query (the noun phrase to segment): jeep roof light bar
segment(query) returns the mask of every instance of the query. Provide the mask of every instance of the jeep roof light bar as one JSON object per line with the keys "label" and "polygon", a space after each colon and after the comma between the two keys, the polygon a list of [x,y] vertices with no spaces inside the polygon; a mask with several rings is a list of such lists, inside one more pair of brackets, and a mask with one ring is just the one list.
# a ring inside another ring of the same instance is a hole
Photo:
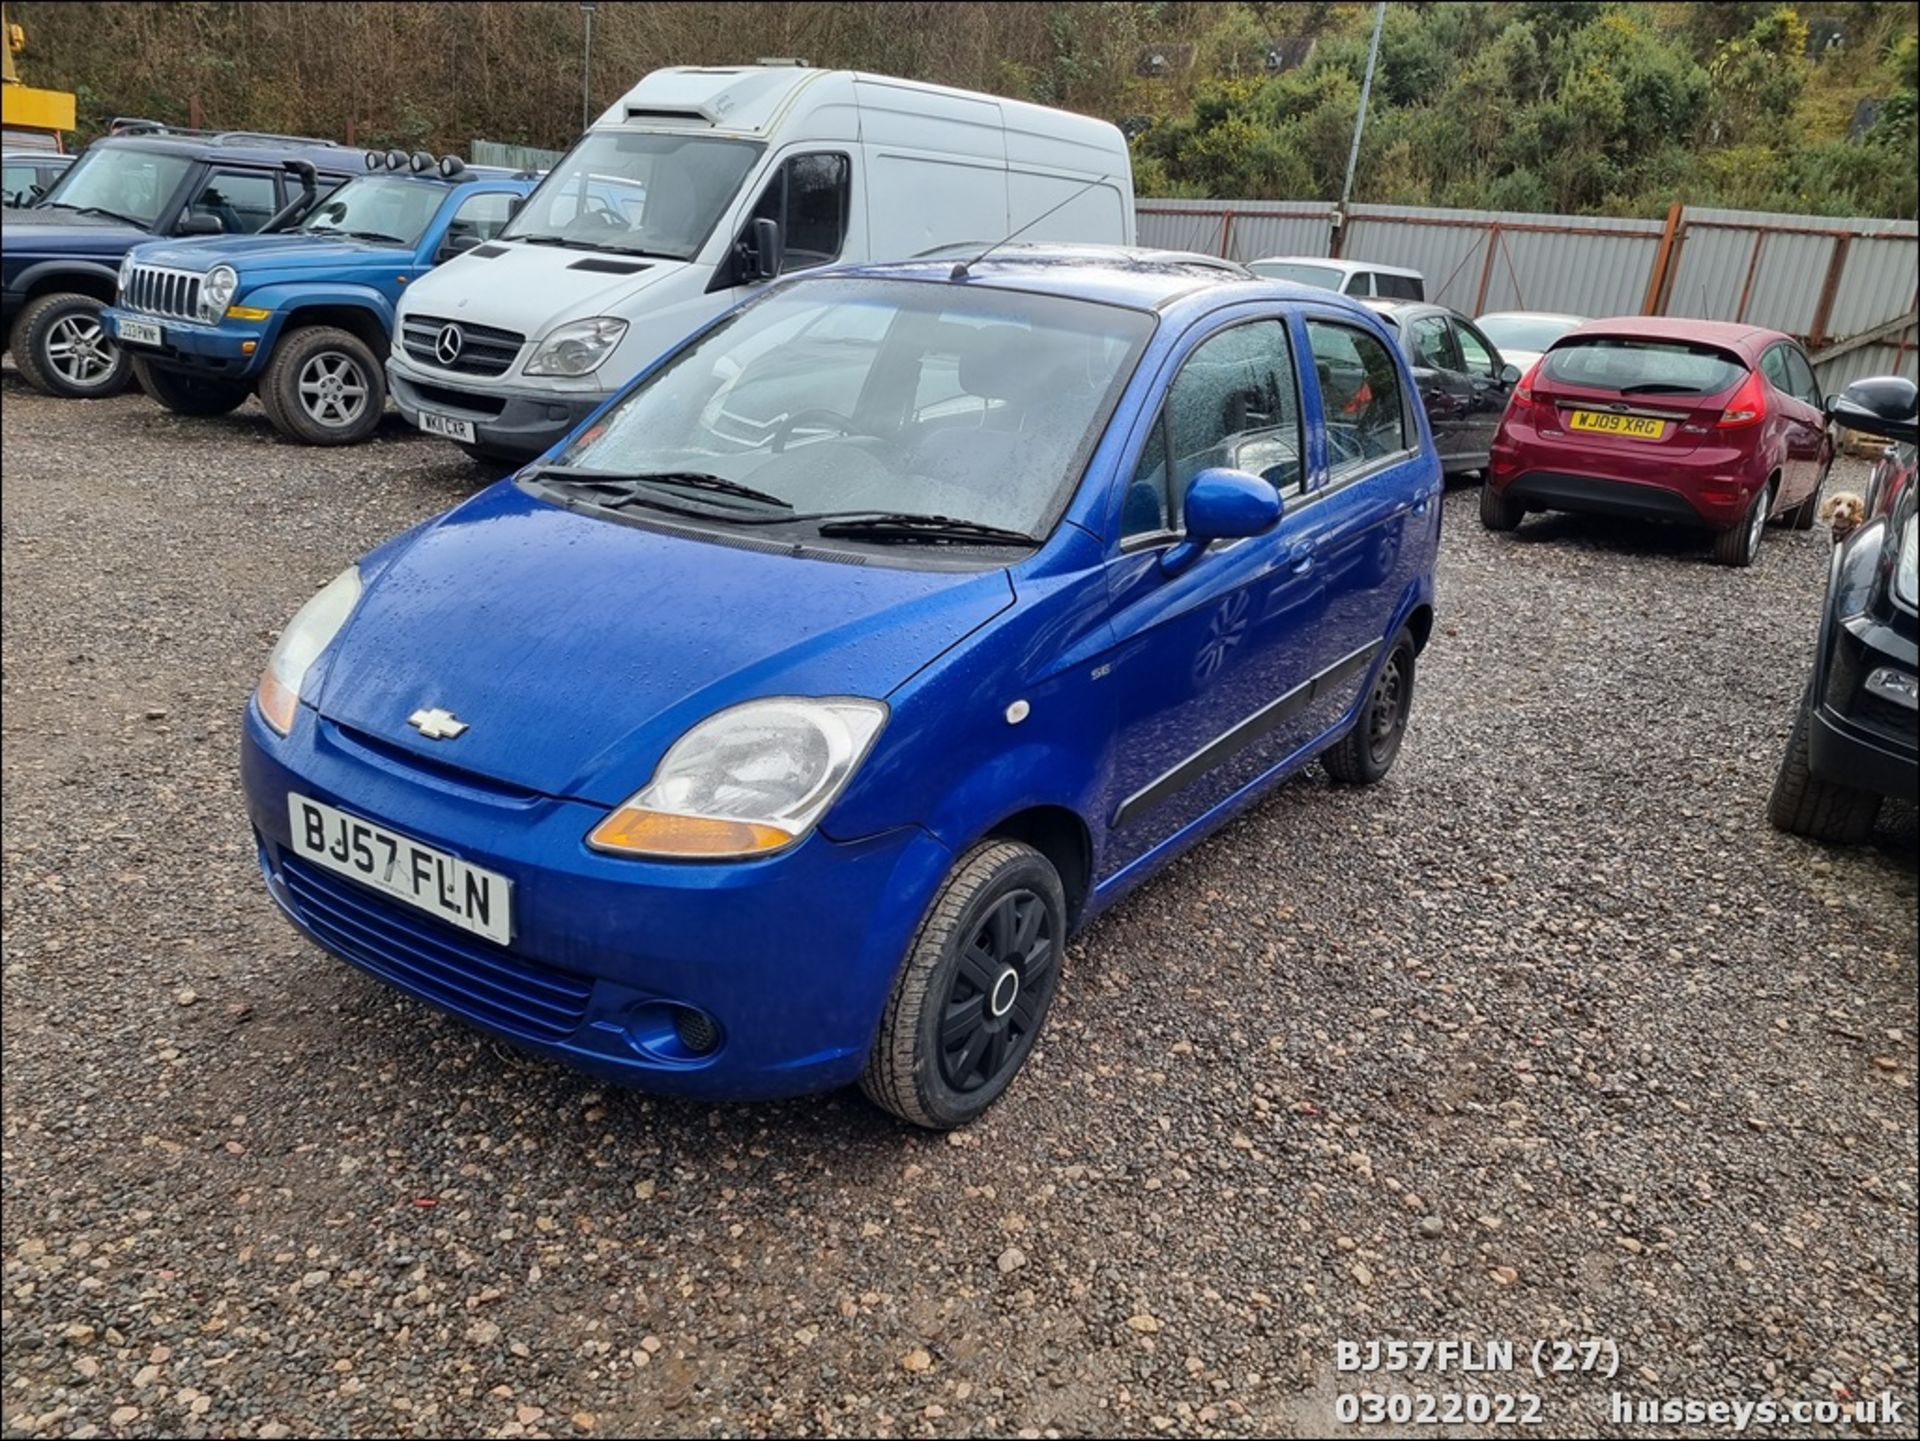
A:
{"label": "jeep roof light bar", "polygon": [[115,117],[109,121],[107,133],[111,136],[151,134],[210,139],[224,143],[247,144],[297,144],[305,146],[340,148],[340,142],[325,138],[243,130],[228,130],[175,126],[156,120],[138,117]]}

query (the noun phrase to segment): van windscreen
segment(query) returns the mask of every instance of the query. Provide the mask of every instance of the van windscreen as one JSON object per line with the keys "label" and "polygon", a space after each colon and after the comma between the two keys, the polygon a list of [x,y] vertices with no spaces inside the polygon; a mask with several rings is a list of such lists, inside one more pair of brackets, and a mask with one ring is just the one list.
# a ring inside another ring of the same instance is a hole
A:
{"label": "van windscreen", "polygon": [[1713,395],[1729,389],[1746,375],[1746,366],[1729,353],[1711,346],[1677,340],[1597,335],[1567,343],[1547,352],[1541,378],[1567,385],[1622,392]]}
{"label": "van windscreen", "polygon": [[502,239],[686,260],[696,256],[764,148],[757,143],[704,136],[603,130],[588,133],[551,171],[500,235]]}

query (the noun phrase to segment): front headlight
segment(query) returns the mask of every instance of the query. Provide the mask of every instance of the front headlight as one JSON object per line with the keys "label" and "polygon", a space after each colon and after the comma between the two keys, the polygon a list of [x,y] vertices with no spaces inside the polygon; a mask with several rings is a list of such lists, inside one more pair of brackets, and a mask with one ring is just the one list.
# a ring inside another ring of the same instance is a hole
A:
{"label": "front headlight", "polygon": [[1920,554],[1916,553],[1920,545],[1920,514],[1909,517],[1903,528],[1894,574],[1894,590],[1896,598],[1909,608],[1920,608],[1920,576],[1916,573],[1920,564]]}
{"label": "front headlight", "polygon": [[547,337],[525,368],[524,374],[532,375],[579,376],[591,373],[609,356],[629,327],[626,321],[609,317],[599,317],[561,325]]}
{"label": "front headlight", "polygon": [[667,751],[650,783],[603,820],[586,838],[597,849],[635,855],[706,859],[757,856],[785,849],[807,833],[840,793],[883,726],[888,712],[882,702],[849,697],[813,698],[785,697],[747,702],[718,713],[692,728]]}
{"label": "front headlight", "polygon": [[131,250],[124,255],[120,265],[117,278],[117,293],[124,293],[131,279],[135,263]]}
{"label": "front headlight", "polygon": [[238,275],[231,266],[220,264],[208,271],[202,281],[200,300],[201,319],[209,323],[218,323],[223,317],[238,288]]}
{"label": "front headlight", "polygon": [[278,733],[285,736],[293,726],[302,684],[310,667],[343,626],[360,598],[362,585],[357,566],[350,566],[327,584],[298,611],[280,635],[258,684],[255,698],[264,719]]}

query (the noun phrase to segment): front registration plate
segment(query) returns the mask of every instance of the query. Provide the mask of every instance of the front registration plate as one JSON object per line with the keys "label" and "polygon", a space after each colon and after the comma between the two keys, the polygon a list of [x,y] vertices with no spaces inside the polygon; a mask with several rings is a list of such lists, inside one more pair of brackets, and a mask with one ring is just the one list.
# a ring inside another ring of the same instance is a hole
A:
{"label": "front registration plate", "polygon": [[1663,438],[1667,422],[1657,418],[1576,410],[1570,417],[1569,426],[1570,430],[1615,435],[1637,440],[1657,441]]}
{"label": "front registration plate", "polygon": [[123,342],[159,347],[164,344],[162,328],[158,324],[129,318],[119,318],[117,322],[117,336]]}
{"label": "front registration plate", "polygon": [[418,415],[418,426],[425,433],[471,444],[476,438],[473,423],[467,420],[423,411]]}
{"label": "front registration plate", "polygon": [[509,879],[302,795],[288,794],[293,850],[305,859],[371,887],[457,927],[505,946],[511,939]]}

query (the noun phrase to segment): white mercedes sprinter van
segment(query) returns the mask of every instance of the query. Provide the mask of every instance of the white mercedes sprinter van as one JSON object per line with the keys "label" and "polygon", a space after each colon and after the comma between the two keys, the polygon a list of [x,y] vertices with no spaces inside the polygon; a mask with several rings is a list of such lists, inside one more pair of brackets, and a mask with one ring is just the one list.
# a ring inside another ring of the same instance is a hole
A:
{"label": "white mercedes sprinter van", "polygon": [[877,76],[785,66],[671,68],[654,72],[599,118],[494,239],[410,282],[401,298],[388,365],[391,392],[408,421],[487,456],[518,462],[546,450],[667,348],[774,277],[827,263],[905,258],[962,241],[988,245],[1037,220],[1019,239],[1132,245],[1134,222],[1129,154],[1118,128],[1084,116],[981,94]]}

